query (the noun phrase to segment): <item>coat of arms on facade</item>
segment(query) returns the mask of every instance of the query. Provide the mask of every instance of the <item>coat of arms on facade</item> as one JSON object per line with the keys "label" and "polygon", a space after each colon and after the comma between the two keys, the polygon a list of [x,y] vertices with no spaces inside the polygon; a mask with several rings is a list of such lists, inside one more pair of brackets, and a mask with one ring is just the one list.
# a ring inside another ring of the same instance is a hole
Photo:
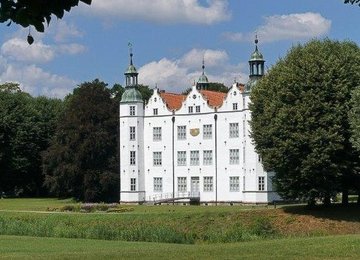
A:
{"label": "coat of arms on facade", "polygon": [[192,128],[194,129],[190,129],[190,134],[195,137],[196,136],[198,136],[200,132],[199,128]]}

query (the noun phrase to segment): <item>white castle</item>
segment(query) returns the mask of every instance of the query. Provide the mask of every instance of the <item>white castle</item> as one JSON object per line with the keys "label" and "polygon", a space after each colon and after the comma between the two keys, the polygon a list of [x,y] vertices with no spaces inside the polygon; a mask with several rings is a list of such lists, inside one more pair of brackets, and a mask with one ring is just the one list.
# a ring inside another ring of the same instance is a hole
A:
{"label": "white castle", "polygon": [[201,203],[269,203],[280,198],[273,189],[272,180],[273,173],[264,171],[260,157],[255,151],[253,142],[250,136],[250,127],[251,113],[248,108],[250,91],[256,83],[264,74],[264,61],[263,56],[258,49],[256,40],[256,47],[249,61],[250,69],[250,78],[247,84],[234,83],[227,93],[216,92],[208,90],[209,82],[204,72],[204,63],[203,72],[198,81],[187,95],[169,93],[155,89],[147,104],[143,103],[142,97],[137,88],[138,84],[138,74],[132,60],[133,54],[130,50],[130,65],[125,73],[126,81],[126,88],[120,103],[120,203],[169,202],[178,201],[183,202],[195,200]]}

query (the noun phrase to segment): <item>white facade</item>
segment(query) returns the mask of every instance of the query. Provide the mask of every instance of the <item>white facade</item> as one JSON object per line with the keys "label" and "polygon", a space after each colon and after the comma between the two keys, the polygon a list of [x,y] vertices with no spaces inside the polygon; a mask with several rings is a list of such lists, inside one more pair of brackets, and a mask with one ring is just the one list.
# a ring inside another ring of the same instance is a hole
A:
{"label": "white facade", "polygon": [[[252,117],[248,108],[249,101],[249,92],[244,90],[244,86],[235,82],[226,95],[217,92],[198,90],[195,85],[187,96],[163,93],[156,89],[146,105],[139,101],[125,101],[120,103],[120,202],[127,203],[137,203],[157,201],[167,198],[192,197],[199,197],[201,203],[269,203],[280,198],[273,190],[271,179],[273,173],[265,172],[261,163],[261,159],[255,151],[250,135],[249,121]],[[173,99],[181,100],[180,106],[175,104]]]}

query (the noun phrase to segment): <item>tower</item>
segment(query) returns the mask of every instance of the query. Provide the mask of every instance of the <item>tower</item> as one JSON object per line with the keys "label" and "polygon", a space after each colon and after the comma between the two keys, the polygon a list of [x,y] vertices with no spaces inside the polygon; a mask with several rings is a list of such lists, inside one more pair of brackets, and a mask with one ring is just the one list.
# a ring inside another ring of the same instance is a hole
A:
{"label": "tower", "polygon": [[250,79],[248,83],[247,83],[245,87],[245,91],[250,92],[252,87],[256,84],[257,80],[261,78],[264,74],[264,65],[265,61],[262,54],[258,49],[258,39],[256,35],[255,40],[255,50],[252,54],[249,61],[250,72],[249,77]]}
{"label": "tower", "polygon": [[124,74],[125,76],[125,91],[122,96],[120,103],[120,202],[139,202],[144,201],[144,164],[143,134],[144,124],[144,108],[142,96],[138,89],[138,73],[133,63],[133,56],[131,43],[129,45],[130,63]]}
{"label": "tower", "polygon": [[209,85],[209,82],[207,76],[205,74],[205,62],[203,57],[202,68],[202,74],[199,78],[197,82],[196,86],[198,90],[207,90]]}

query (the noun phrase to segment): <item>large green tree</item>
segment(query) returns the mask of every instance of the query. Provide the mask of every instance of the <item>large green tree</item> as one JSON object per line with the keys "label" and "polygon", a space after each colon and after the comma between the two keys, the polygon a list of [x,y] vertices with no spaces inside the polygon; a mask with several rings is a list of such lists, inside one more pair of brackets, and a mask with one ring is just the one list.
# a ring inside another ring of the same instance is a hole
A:
{"label": "large green tree", "polygon": [[8,26],[13,22],[22,26],[27,27],[31,25],[35,27],[37,31],[44,32],[46,23],[49,24],[51,20],[51,16],[54,15],[59,19],[63,18],[65,11],[70,11],[72,7],[77,6],[80,1],[90,5],[92,0],[0,0],[0,23],[8,22]]}
{"label": "large green tree", "polygon": [[351,107],[350,99],[352,90],[360,84],[360,50],[354,42],[339,42],[326,39],[321,41],[313,40],[306,44],[293,47],[284,58],[279,60],[260,81],[251,94],[252,103],[250,107],[252,114],[251,127],[256,149],[262,157],[265,168],[276,172],[275,183],[278,192],[285,198],[306,200],[310,203],[314,203],[316,199],[321,199],[326,203],[330,203],[330,197],[334,195],[339,191],[343,191],[343,203],[347,202],[348,190],[353,187],[357,179],[359,160],[358,153],[351,147],[348,112]]}
{"label": "large green tree", "polygon": [[12,83],[0,84],[0,193],[4,192],[9,195],[27,196],[44,195],[46,191],[44,189],[43,184],[41,152],[48,148],[50,140],[54,132],[57,118],[62,108],[62,101],[60,100],[41,97],[33,98],[29,94],[21,92],[18,84]]}
{"label": "large green tree", "polygon": [[111,98],[111,91],[107,88],[105,83],[95,79],[93,82],[85,82],[73,91],[73,94],[67,97],[65,110],[58,123],[55,136],[50,147],[44,155],[44,165],[45,185],[55,194],[60,197],[74,197],[80,200],[87,201],[118,201],[119,191],[118,135],[118,103],[115,99]]}

